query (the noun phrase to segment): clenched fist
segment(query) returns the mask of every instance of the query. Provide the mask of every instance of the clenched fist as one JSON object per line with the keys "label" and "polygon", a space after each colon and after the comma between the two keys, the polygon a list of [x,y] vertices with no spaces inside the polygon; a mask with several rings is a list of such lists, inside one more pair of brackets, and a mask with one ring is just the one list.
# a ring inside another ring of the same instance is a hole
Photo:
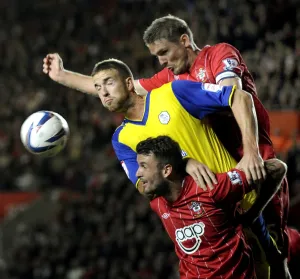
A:
{"label": "clenched fist", "polygon": [[47,55],[43,60],[43,72],[48,75],[53,80],[57,82],[60,82],[64,73],[64,72],[63,62],[59,54],[55,53],[53,54],[47,54]]}

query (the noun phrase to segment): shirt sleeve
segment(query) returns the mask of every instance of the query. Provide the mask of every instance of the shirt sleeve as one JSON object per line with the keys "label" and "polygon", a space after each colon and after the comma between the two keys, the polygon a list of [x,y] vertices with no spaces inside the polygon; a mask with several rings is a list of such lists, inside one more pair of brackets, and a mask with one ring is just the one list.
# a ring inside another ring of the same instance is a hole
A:
{"label": "shirt sleeve", "polygon": [[162,85],[167,83],[171,81],[171,75],[168,69],[166,68],[164,68],[164,69],[156,74],[150,78],[144,79],[140,79],[138,80],[140,84],[143,88],[149,92],[150,91],[157,88],[161,87]]}
{"label": "shirt sleeve", "polygon": [[232,96],[235,90],[235,86],[223,86],[212,84],[181,80],[172,82],[172,89],[174,94],[180,103],[190,114],[199,119],[203,118],[207,115],[216,112],[220,111],[231,106],[231,102]]}
{"label": "shirt sleeve", "polygon": [[241,170],[233,169],[228,172],[216,175],[218,183],[213,190],[209,192],[209,196],[213,198],[217,202],[221,202],[226,201],[226,203],[236,203],[242,200],[245,194],[254,190],[248,183],[245,175]]}
{"label": "shirt sleeve", "polygon": [[217,85],[223,79],[238,77],[241,78],[244,72],[245,68],[245,64],[238,50],[231,45],[225,43],[221,43],[214,46],[212,50],[211,57],[210,62],[211,60],[211,71],[214,77]]}
{"label": "shirt sleeve", "polygon": [[117,157],[121,164],[127,176],[131,181],[132,183],[136,185],[138,181],[137,176],[136,178],[136,173],[138,169],[137,156],[136,152],[126,145],[113,138],[112,140],[112,144]]}

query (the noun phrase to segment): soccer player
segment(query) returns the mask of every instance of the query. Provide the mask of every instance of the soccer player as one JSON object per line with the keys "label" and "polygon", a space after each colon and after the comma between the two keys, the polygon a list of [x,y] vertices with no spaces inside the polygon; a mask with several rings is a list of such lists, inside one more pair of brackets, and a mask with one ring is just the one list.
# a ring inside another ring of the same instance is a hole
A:
{"label": "soccer player", "polygon": [[[110,59],[96,64],[92,74],[95,86],[104,107],[111,111],[125,113],[125,118],[121,126],[116,129],[112,139],[112,143],[117,156],[131,181],[136,184],[141,193],[144,189],[144,185],[138,181],[135,175],[138,168],[135,149],[138,142],[152,136],[157,136],[163,134],[169,135],[181,145],[183,157],[192,158],[205,164],[216,173],[224,172],[236,166],[236,162],[219,140],[211,127],[203,118],[211,113],[231,107],[243,132],[243,124],[252,128],[256,126],[251,95],[231,86],[221,86],[189,81],[174,81],[152,91],[145,97],[138,96],[135,92],[132,73],[126,64],[118,60]],[[241,203],[244,208],[254,203],[250,210],[259,208],[261,204],[266,202],[262,199],[264,195],[255,200],[255,192],[250,192]],[[261,278],[268,278],[268,269],[266,265],[263,271],[266,275]],[[236,106],[242,102],[249,105]],[[264,265],[266,259],[261,259]],[[247,117],[243,116],[247,111]]]}
{"label": "soccer player", "polygon": [[[253,78],[238,50],[229,44],[223,43],[212,46],[206,46],[201,49],[195,45],[192,32],[186,22],[177,17],[171,16],[166,16],[153,21],[144,33],[144,40],[151,53],[156,56],[164,69],[149,79],[135,80],[135,88],[139,94],[144,94],[168,82],[175,80],[188,80],[213,83],[221,85],[234,85],[252,94],[257,115],[259,132],[259,151],[264,160],[275,157],[272,143],[270,139],[270,123],[268,114],[258,98]],[[244,170],[248,179],[257,180],[256,170],[262,168],[261,159],[255,147],[248,142],[249,131],[242,137],[234,119],[231,115],[220,115],[210,115],[209,117],[215,131],[228,151],[239,163],[236,167]],[[268,224],[276,235],[277,243],[283,253],[287,258],[288,250],[287,223],[288,209],[289,205],[287,180],[285,179],[280,190],[276,194],[264,213]],[[58,54],[49,54],[44,58],[43,71],[56,81],[66,86],[91,94],[97,94],[91,77],[64,70],[62,61]],[[195,165],[193,177],[197,176],[202,181],[201,175],[208,184],[212,174],[203,166]]]}
{"label": "soccer player", "polygon": [[143,182],[146,192],[151,196],[156,196],[150,202],[151,209],[160,217],[165,229],[175,246],[175,251],[179,259],[179,268],[180,278],[211,278],[215,279],[219,278],[250,279],[256,277],[251,250],[246,240],[241,224],[236,224],[234,219],[235,211],[237,204],[246,193],[254,189],[260,192],[263,187],[270,187],[268,201],[279,188],[286,171],[286,165],[275,158],[264,162],[267,173],[267,178],[264,185],[248,184],[244,173],[237,169],[232,169],[226,173],[217,174],[218,183],[212,191],[204,191],[200,189],[192,178],[184,172],[184,163],[181,153],[181,148],[178,143],[167,136],[160,136],[142,141],[136,147],[138,164],[137,177]]}

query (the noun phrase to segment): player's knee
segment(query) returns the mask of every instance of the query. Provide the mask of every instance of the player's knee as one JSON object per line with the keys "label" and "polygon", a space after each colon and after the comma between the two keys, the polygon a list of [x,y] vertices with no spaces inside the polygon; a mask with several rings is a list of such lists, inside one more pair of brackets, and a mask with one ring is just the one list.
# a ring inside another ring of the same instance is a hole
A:
{"label": "player's knee", "polygon": [[287,172],[287,165],[282,161],[278,159],[272,159],[265,161],[265,166],[267,174],[273,178],[275,180],[279,180],[283,179]]}

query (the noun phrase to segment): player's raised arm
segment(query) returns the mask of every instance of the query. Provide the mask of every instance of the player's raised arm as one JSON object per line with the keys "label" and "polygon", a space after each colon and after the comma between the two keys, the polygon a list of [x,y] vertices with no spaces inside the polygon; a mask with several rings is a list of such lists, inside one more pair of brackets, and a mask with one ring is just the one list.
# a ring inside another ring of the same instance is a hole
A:
{"label": "player's raised arm", "polygon": [[233,98],[231,106],[232,111],[241,131],[243,143],[243,149],[244,155],[241,161],[238,163],[237,168],[245,171],[247,178],[249,182],[262,182],[266,177],[266,172],[264,167],[264,163],[259,151],[258,140],[258,125],[257,121],[256,112],[252,98],[251,94],[239,89],[237,89],[232,98]]}
{"label": "player's raised arm", "polygon": [[256,190],[257,196],[256,200],[252,206],[245,215],[249,220],[247,220],[251,223],[260,215],[265,207],[280,187],[281,182],[284,177],[287,169],[286,164],[281,161],[277,159],[271,159],[266,161],[265,160],[265,165],[267,174],[267,178],[263,183],[257,184],[249,184],[245,178],[244,173],[236,169],[234,169],[224,174],[219,174],[217,178],[222,182],[222,185],[217,185],[214,190],[210,192],[211,197],[217,202],[235,203],[241,200],[245,194],[253,190]]}
{"label": "player's raised arm", "polygon": [[237,167],[245,171],[249,183],[255,182],[255,183],[263,181],[265,179],[266,173],[264,169],[263,161],[259,154],[258,143],[258,127],[256,114],[253,101],[251,95],[244,91],[236,88],[235,86],[224,86],[187,81],[174,81],[172,84],[172,88],[176,97],[184,108],[195,117],[201,119],[212,113],[221,111],[225,108],[231,107],[232,111],[239,126],[244,140],[246,154],[252,154],[245,158],[245,162],[242,166]]}
{"label": "player's raised arm", "polygon": [[97,92],[95,89],[94,84],[92,80],[92,77],[69,71],[64,69],[62,60],[58,53],[53,53],[47,55],[43,60],[43,72],[49,76],[53,80],[65,86],[79,91],[93,95],[98,96]]}
{"label": "player's raised arm", "polygon": [[[262,181],[266,175],[263,164],[263,161],[260,155],[258,145],[258,131],[255,132],[251,117],[250,105],[247,102],[247,96],[243,99],[241,95],[235,102],[235,106],[232,109],[242,133],[243,149],[244,156],[236,168],[242,169],[245,171],[248,181],[251,182],[251,180],[255,182]],[[236,86],[236,88],[242,90],[242,78],[247,68],[238,50],[230,44],[225,43],[221,43],[213,46],[214,50],[211,59],[211,70],[212,74],[215,78],[216,83],[223,86]],[[247,88],[253,92],[255,92],[255,88]],[[242,117],[238,118],[235,116],[242,114]],[[238,121],[242,118],[242,122]],[[241,91],[246,94],[246,91]],[[255,111],[254,106],[252,109]]]}

